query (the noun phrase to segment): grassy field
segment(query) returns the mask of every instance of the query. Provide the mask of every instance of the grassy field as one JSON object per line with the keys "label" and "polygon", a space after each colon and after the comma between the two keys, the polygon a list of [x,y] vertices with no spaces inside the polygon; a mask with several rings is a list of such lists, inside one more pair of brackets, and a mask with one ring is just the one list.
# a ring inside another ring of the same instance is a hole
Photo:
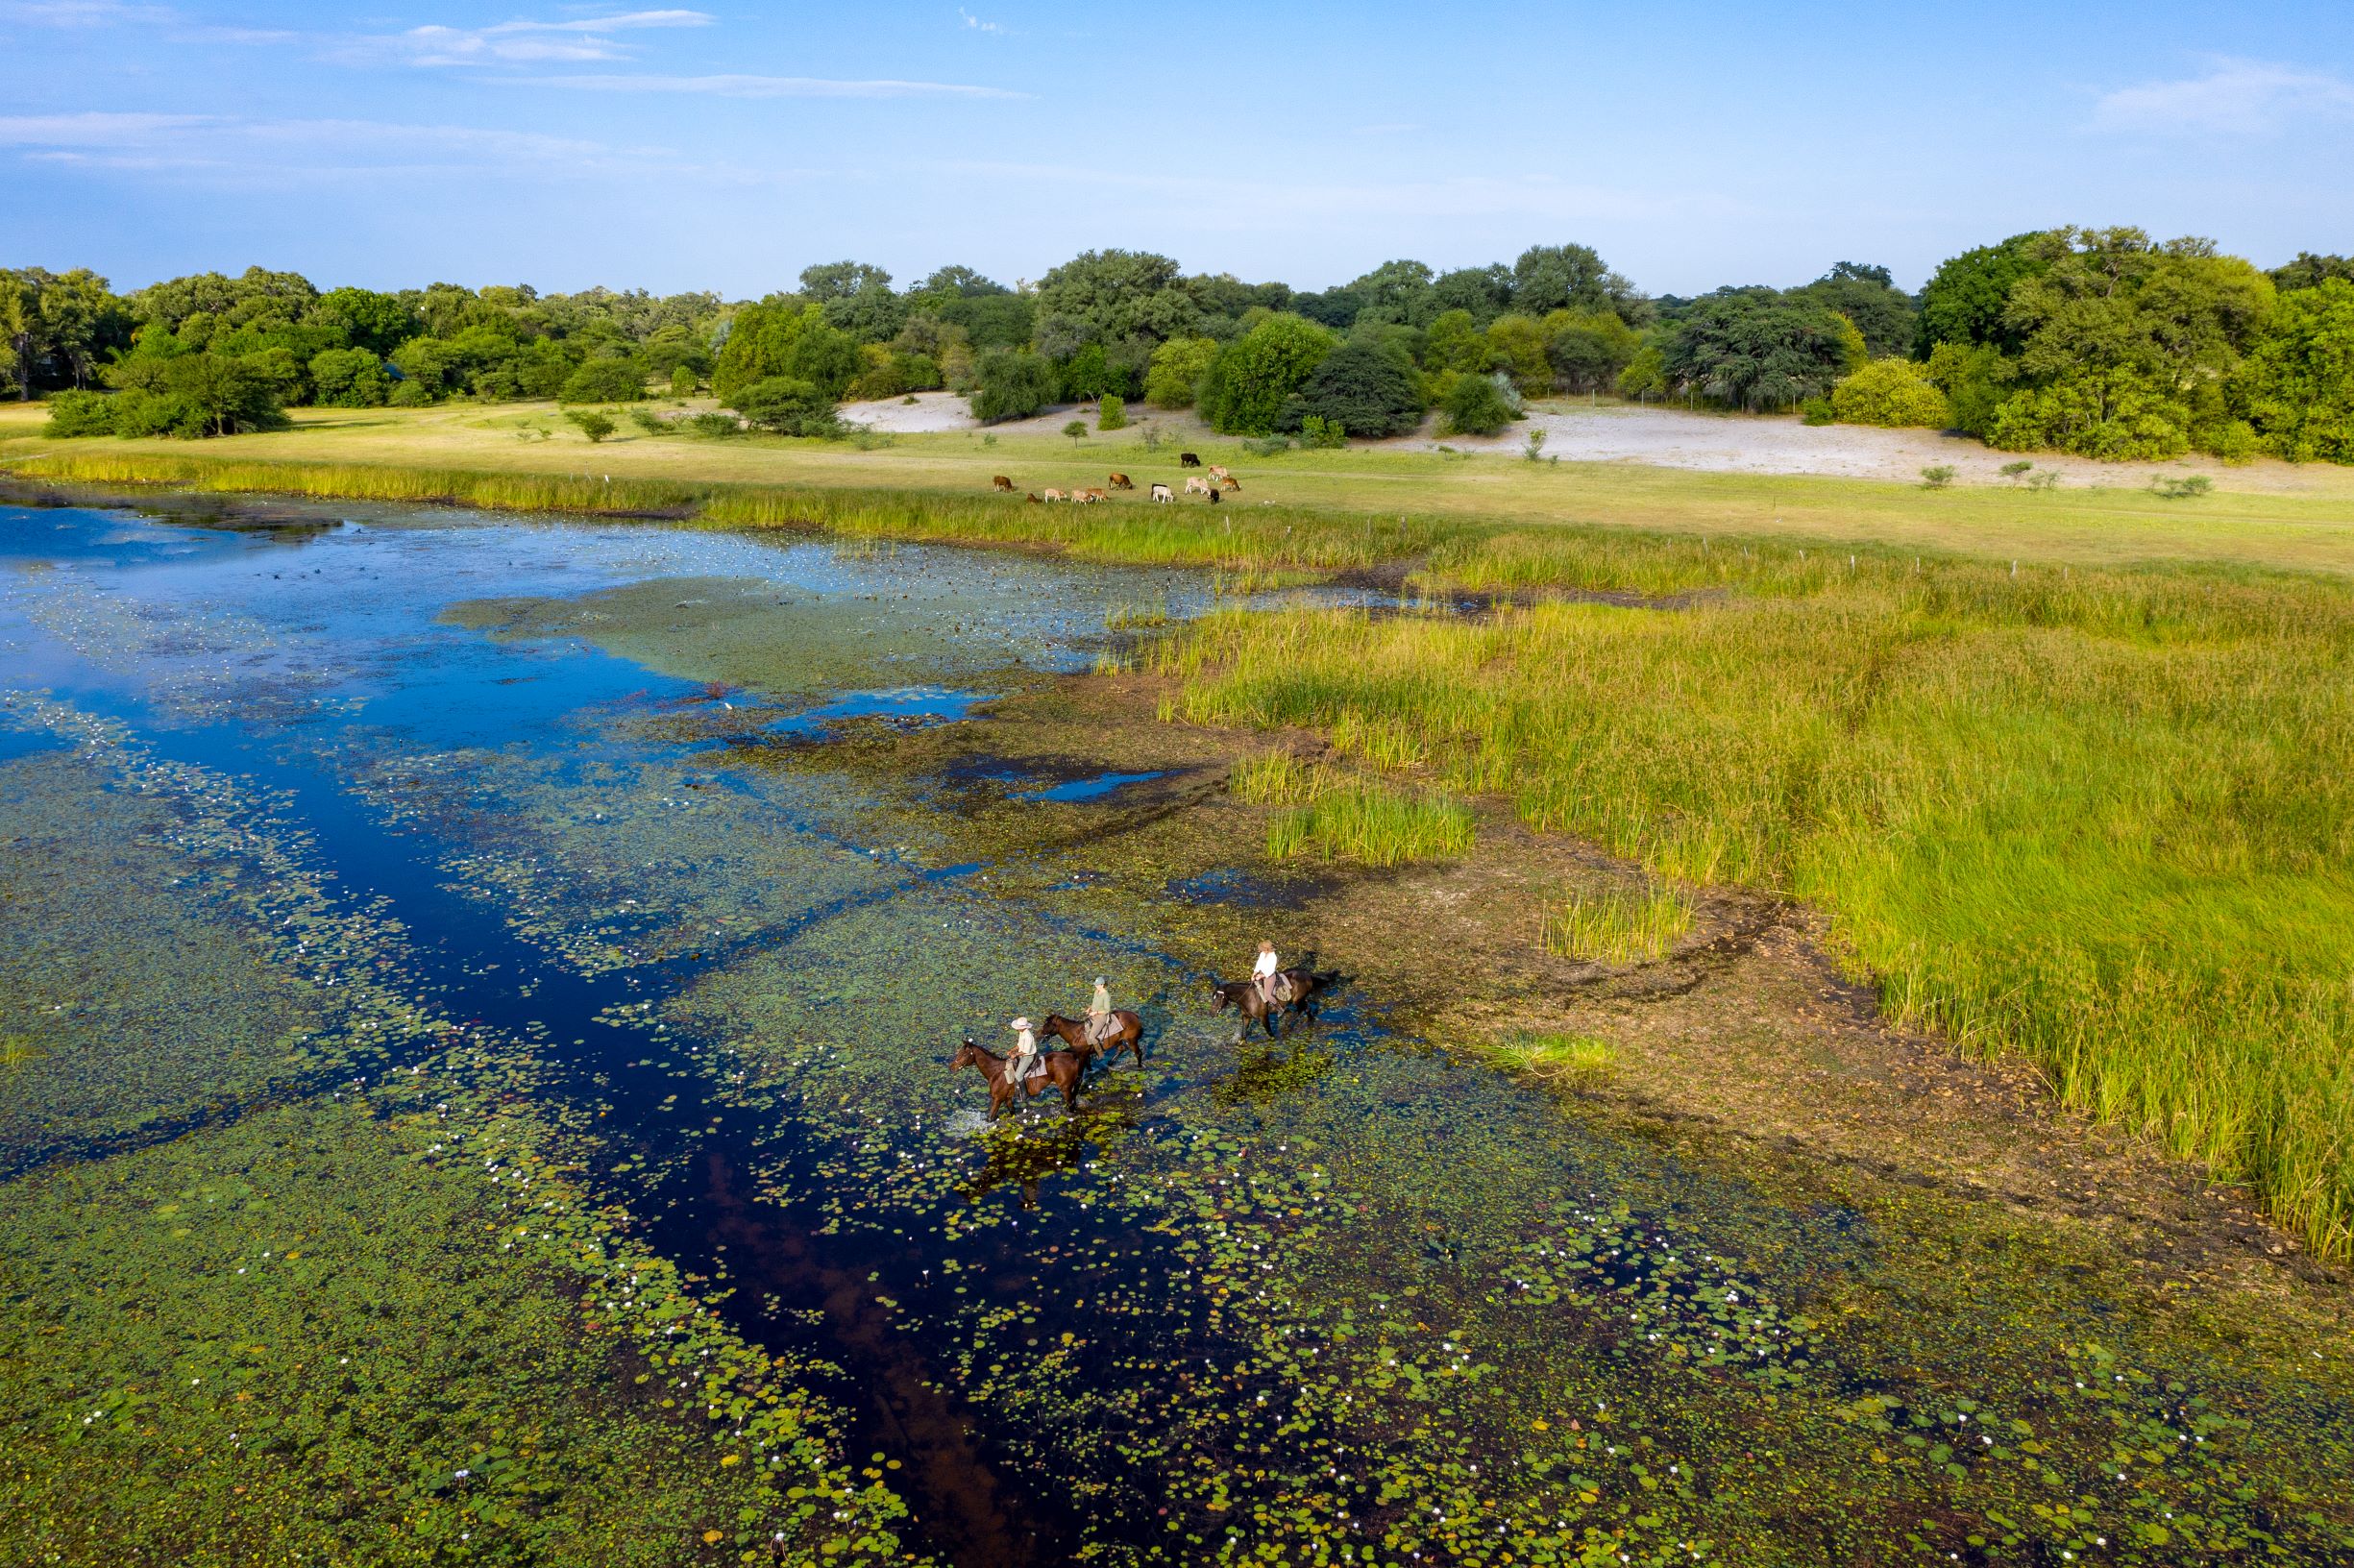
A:
{"label": "grassy field", "polygon": [[[128,457],[185,467],[233,460],[504,478],[514,488],[467,496],[492,505],[659,509],[730,494],[747,505],[732,521],[767,521],[774,512],[743,493],[771,493],[804,510],[822,507],[827,494],[891,492],[928,502],[971,498],[974,516],[1008,537],[1135,529],[1127,512],[1203,513],[1185,528],[1216,532],[1246,527],[1241,516],[1291,511],[1298,527],[1363,526],[1369,517],[1428,533],[1580,521],[1724,539],[1770,539],[2099,565],[2129,559],[2204,560],[2354,574],[2354,473],[2315,467],[2298,473],[2310,490],[2287,495],[2258,486],[2258,476],[2216,468],[2217,493],[2194,500],[2165,501],[2147,492],[2146,471],[2121,466],[2113,487],[2065,487],[2049,494],[1967,484],[1944,491],[1878,481],[1708,473],[1614,464],[1531,464],[1515,457],[1358,449],[1259,457],[1184,419],[1160,419],[1176,438],[1156,454],[1132,430],[1093,434],[1078,445],[1054,435],[904,434],[873,446],[753,436],[721,440],[625,431],[593,447],[548,404],[447,405],[416,410],[298,410],[292,429],[206,442],[42,439],[37,405],[0,407],[0,465],[47,454],[136,477]],[[1140,490],[1094,511],[1084,529],[988,491],[992,476],[1004,473],[1025,490],[1100,483],[1110,470],[1175,481],[1179,444],[1232,466],[1245,488],[1214,513],[1197,500],[1155,509]],[[404,481],[388,476],[376,481],[391,497]],[[413,494],[467,494],[450,483]]]}
{"label": "grassy field", "polygon": [[[1259,570],[1414,564],[1428,582],[1557,598],[1563,591],[1669,597],[1648,608],[1548,600],[1479,621],[1295,611],[1225,614],[1179,634],[1161,654],[1196,720],[1316,728],[1380,780],[1318,784],[1267,762],[1237,782],[1258,797],[1288,802],[1269,848],[1375,861],[1447,852],[1472,830],[1456,798],[1500,794],[1535,826],[1584,836],[1671,880],[1774,888],[1827,911],[1848,962],[1880,981],[1888,1013],[1983,1052],[2024,1052],[2066,1101],[2256,1187],[2281,1221],[2326,1256],[2354,1256],[2354,476],[2324,474],[2300,496],[2233,489],[2173,502],[2121,484],[2039,495],[1397,453],[1288,453],[1266,460],[1198,443],[1243,477],[1240,503],[1048,507],[986,495],[992,472],[1029,487],[1095,479],[1115,466],[1144,481],[1175,466],[1129,440],[905,436],[887,446],[643,436],[592,449],[571,434],[517,440],[546,410],[440,409],[331,416],[278,434],[205,444],[0,441],[0,459],[37,474],[532,506],[691,511],[722,525],[805,524],[858,533],[1054,547],[1099,558]],[[1548,930],[1567,949],[1639,952],[1672,940],[1668,910],[1562,912]]]}

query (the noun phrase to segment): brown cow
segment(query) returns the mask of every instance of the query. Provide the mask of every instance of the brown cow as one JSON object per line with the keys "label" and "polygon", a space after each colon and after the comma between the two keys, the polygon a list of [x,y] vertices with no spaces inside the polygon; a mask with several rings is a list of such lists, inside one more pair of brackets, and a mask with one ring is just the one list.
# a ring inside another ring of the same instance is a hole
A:
{"label": "brown cow", "polygon": [[1242,481],[1237,478],[1231,474],[1220,474],[1218,478],[1218,482],[1230,490],[1238,490],[1242,488]]}
{"label": "brown cow", "polygon": [[1026,493],[1026,499],[1029,503],[1042,503],[1042,498],[1036,493]]}
{"label": "brown cow", "polygon": [[1108,483],[1112,488],[1123,490],[1133,490],[1135,487],[1129,477],[1123,473],[1115,472],[1108,476]]}
{"label": "brown cow", "polygon": [[1099,487],[1073,491],[1072,500],[1080,503],[1091,503],[1103,502],[1108,499],[1107,492]]}
{"label": "brown cow", "polygon": [[1189,452],[1180,453],[1180,462],[1182,468],[1197,468],[1202,466],[1201,460],[1197,454]]}
{"label": "brown cow", "polygon": [[993,487],[996,492],[1012,493],[1016,488],[1009,477],[1000,475],[993,478]]}

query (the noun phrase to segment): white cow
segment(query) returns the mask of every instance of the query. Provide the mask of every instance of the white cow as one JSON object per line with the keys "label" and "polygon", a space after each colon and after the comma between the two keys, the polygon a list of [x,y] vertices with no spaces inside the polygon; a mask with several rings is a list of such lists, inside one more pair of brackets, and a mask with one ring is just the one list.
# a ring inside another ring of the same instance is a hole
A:
{"label": "white cow", "polygon": [[1150,499],[1157,502],[1173,502],[1174,494],[1170,487],[1165,483],[1155,482],[1150,485]]}

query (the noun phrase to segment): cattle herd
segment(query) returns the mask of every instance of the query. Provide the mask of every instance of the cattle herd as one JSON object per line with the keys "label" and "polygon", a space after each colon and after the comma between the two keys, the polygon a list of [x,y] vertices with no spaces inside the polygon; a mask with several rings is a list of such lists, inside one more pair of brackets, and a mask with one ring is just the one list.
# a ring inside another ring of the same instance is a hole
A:
{"label": "cattle herd", "polygon": [[[1024,492],[1028,502],[1068,502],[1083,504],[1108,501],[1111,492],[1137,488],[1127,474],[1115,472],[1108,476],[1106,487],[1075,488],[1068,491],[1048,487],[1040,492]],[[1186,494],[1201,494],[1212,505],[1220,502],[1222,492],[1239,492],[1240,486],[1224,466],[1209,465],[1203,475],[1188,476],[1183,483]],[[1155,481],[1148,486],[1149,499],[1157,502],[1174,502],[1177,494],[1168,484]],[[1018,489],[1011,478],[1001,475],[993,477],[993,490],[1012,494]],[[1191,452],[1179,454],[1182,468],[1203,468],[1200,457]]]}

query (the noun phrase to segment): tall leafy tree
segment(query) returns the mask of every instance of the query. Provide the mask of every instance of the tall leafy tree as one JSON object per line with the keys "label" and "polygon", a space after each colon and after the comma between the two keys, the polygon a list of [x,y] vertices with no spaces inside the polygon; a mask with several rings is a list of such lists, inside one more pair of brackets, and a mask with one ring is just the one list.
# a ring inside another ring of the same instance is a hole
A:
{"label": "tall leafy tree", "polygon": [[1409,359],[1368,338],[1354,337],[1327,355],[1279,412],[1276,424],[1280,429],[1297,431],[1311,415],[1340,426],[1348,435],[1370,439],[1405,433],[1418,427],[1425,409],[1420,378]]}
{"label": "tall leafy tree", "polygon": [[1641,325],[1650,319],[1649,304],[1628,280],[1606,267],[1599,254],[1588,246],[1574,244],[1530,247],[1512,264],[1511,309],[1539,318],[1557,309],[1610,310],[1631,325]]}
{"label": "tall leafy tree", "polygon": [[1340,340],[1330,329],[1288,312],[1272,314],[1221,351],[1205,377],[1199,399],[1202,415],[1214,429],[1226,433],[1266,435],[1288,399],[1302,387]]}
{"label": "tall leafy tree", "polygon": [[2277,290],[2283,293],[2317,287],[2330,280],[2354,282],[2354,257],[2300,251],[2292,262],[2271,270],[2269,276]]}
{"label": "tall leafy tree", "polygon": [[1037,288],[1035,340],[1041,352],[1056,361],[1067,360],[1087,344],[1156,343],[1195,331],[1201,313],[1191,295],[1180,285],[1176,261],[1158,254],[1113,249],[1088,252],[1049,271]]}
{"label": "tall leafy tree", "polygon": [[1360,303],[1355,321],[1427,326],[1438,312],[1432,292],[1434,278],[1432,269],[1421,261],[1393,258],[1344,285]]}
{"label": "tall leafy tree", "polygon": [[1908,352],[1916,342],[1918,309],[1912,297],[1896,287],[1887,267],[1841,260],[1822,278],[1795,292],[1818,300],[1852,321],[1864,337],[1868,352],[1876,358]]}
{"label": "tall leafy tree", "polygon": [[1749,408],[1786,406],[1827,392],[1840,378],[1861,365],[1865,356],[1862,337],[1852,324],[1821,302],[1754,286],[1724,288],[1694,302],[1677,328],[1664,355],[1664,370],[1677,385],[1691,388],[1713,400]]}
{"label": "tall leafy tree", "polygon": [[2286,292],[2229,389],[2234,413],[2249,421],[2266,451],[2293,461],[2319,460],[2354,464],[2354,281],[2328,276],[2317,283]]}
{"label": "tall leafy tree", "polygon": [[1483,329],[1514,306],[1515,280],[1511,270],[1499,262],[1484,267],[1456,269],[1437,276],[1431,287],[1431,303],[1440,312],[1455,309],[1465,310]]}
{"label": "tall leafy tree", "polygon": [[2023,280],[2040,275],[2049,263],[2040,245],[2040,231],[2012,236],[1995,245],[1975,248],[1943,262],[1925,284],[1920,298],[1914,350],[1916,357],[1927,359],[1938,344],[1989,345],[2003,353],[2017,353],[2023,338],[2005,320],[2013,288]]}

